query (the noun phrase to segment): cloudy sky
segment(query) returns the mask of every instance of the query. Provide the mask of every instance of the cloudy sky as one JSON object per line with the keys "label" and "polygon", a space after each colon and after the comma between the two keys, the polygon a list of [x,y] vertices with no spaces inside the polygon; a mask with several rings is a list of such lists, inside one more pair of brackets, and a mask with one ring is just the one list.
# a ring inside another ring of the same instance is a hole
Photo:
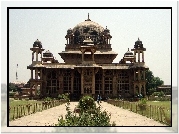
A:
{"label": "cloudy sky", "polygon": [[[105,28],[107,26],[110,31],[112,38],[111,42],[113,51],[117,52],[119,54],[113,62],[117,64],[129,47],[131,50],[139,37],[143,44],[146,49],[144,53],[146,65],[150,68],[154,75],[160,77],[164,82],[164,84],[171,84],[171,46],[172,44],[173,61],[173,75],[176,79],[177,74],[176,73],[176,50],[175,41],[171,44],[171,9],[10,9],[9,12],[9,77],[9,81],[11,82],[16,80],[16,66],[18,63],[18,80],[23,81],[27,81],[30,77],[30,70],[27,69],[27,66],[31,64],[31,57],[32,53],[29,49],[32,47],[35,40],[38,39],[42,42],[43,47],[45,50],[50,50],[59,62],[63,62],[63,61],[58,53],[64,50],[66,41],[65,37],[67,29],[75,27],[78,23],[83,22],[87,17],[88,12],[92,21],[96,22]],[[159,3],[159,2],[154,5],[160,4],[167,5],[175,6],[176,2],[169,2]],[[1,47],[4,48],[3,53],[6,48],[6,39]],[[123,2],[117,6],[127,6],[127,3]],[[50,4],[54,7],[55,3],[47,2],[46,5]],[[6,83],[6,79],[2,78],[2,83]],[[173,82],[173,86],[177,86],[177,81]],[[149,1],[148,6],[153,6]],[[6,62],[3,58],[2,55],[2,62]],[[104,2],[104,7],[108,4]],[[36,6],[40,5],[39,1]],[[137,6],[134,2],[133,6]],[[3,70],[1,74],[5,73]],[[28,5],[26,2],[24,5]],[[147,3],[143,3],[143,5],[147,4]],[[4,14],[2,17],[6,17]],[[33,5],[33,3],[28,3]],[[132,6],[130,3],[129,6]]]}

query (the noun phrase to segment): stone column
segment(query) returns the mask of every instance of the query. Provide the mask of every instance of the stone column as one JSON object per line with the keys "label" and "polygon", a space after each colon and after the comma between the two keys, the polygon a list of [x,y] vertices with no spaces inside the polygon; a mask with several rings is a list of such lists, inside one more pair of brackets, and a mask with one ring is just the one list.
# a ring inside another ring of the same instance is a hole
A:
{"label": "stone column", "polygon": [[138,51],[138,62],[140,62],[140,51]]}
{"label": "stone column", "polygon": [[74,81],[74,70],[71,70],[71,94],[73,94]]}
{"label": "stone column", "polygon": [[35,85],[35,96],[37,96],[37,82]]}
{"label": "stone column", "polygon": [[143,84],[144,90],[144,96],[146,96],[146,88],[145,84]]}
{"label": "stone column", "polygon": [[41,52],[41,64],[42,62],[42,50]]}
{"label": "stone column", "polygon": [[95,94],[95,76],[94,67],[92,70],[92,76],[93,74],[92,79],[92,94]]}
{"label": "stone column", "polygon": [[81,73],[81,93],[83,96],[84,92],[84,71],[82,67],[81,70],[82,68]]}
{"label": "stone column", "polygon": [[82,63],[84,60],[84,51],[82,51]]}
{"label": "stone column", "polygon": [[31,69],[31,79],[33,79],[33,69]]}
{"label": "stone column", "polygon": [[46,76],[47,74],[45,70],[45,74],[43,76],[43,84],[42,93],[44,97],[46,94],[46,92],[47,88],[46,90],[47,86]]}
{"label": "stone column", "polygon": [[34,59],[34,52],[32,52],[32,62]]}
{"label": "stone column", "polygon": [[141,80],[140,70],[138,70],[138,80]]}
{"label": "stone column", "polygon": [[38,61],[38,50],[36,50],[36,61]]}
{"label": "stone column", "polygon": [[143,72],[143,79],[145,80],[146,79],[145,76],[145,69]]}
{"label": "stone column", "polygon": [[30,95],[32,98],[32,89],[33,85],[30,81]]}
{"label": "stone column", "polygon": [[102,70],[102,95],[104,95],[104,87],[105,79],[104,81],[105,75],[104,74],[104,70]]}
{"label": "stone column", "polygon": [[[113,90],[112,88],[113,93],[113,97],[114,96],[117,95],[117,91],[116,88],[117,90],[116,86],[117,84],[116,80],[116,76],[114,74],[112,81],[112,86]],[[116,96],[116,97],[117,97],[118,96]]]}
{"label": "stone column", "polygon": [[136,71],[134,69],[134,82],[136,79]]}
{"label": "stone column", "polygon": [[142,62],[144,62],[144,52],[142,50]]}
{"label": "stone column", "polygon": [[35,69],[35,78],[37,81],[38,77],[38,69]]}
{"label": "stone column", "polygon": [[42,69],[41,67],[40,74],[40,78],[42,81]]}
{"label": "stone column", "polygon": [[134,82],[134,90],[133,94],[135,95],[136,91],[136,84]]}
{"label": "stone column", "polygon": [[136,60],[136,51],[134,51],[134,62],[138,62]]}
{"label": "stone column", "polygon": [[94,61],[94,52],[90,52],[92,53],[92,61]]}
{"label": "stone column", "polygon": [[141,83],[139,83],[139,94],[141,94]]}

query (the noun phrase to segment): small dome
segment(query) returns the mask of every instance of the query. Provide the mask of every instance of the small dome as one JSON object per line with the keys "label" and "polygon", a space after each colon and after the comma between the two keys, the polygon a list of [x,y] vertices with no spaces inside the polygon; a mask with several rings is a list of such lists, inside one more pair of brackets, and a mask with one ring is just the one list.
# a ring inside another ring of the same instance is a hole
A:
{"label": "small dome", "polygon": [[48,49],[45,53],[51,53]]}
{"label": "small dome", "polygon": [[41,41],[39,41],[38,39],[34,42],[33,47],[37,47],[42,48],[42,45]]}
{"label": "small dome", "polygon": [[110,33],[110,31],[111,30],[107,29],[107,25],[105,30],[104,28],[104,32],[106,33]]}
{"label": "small dome", "polygon": [[141,42],[139,38],[138,39],[135,43],[134,48],[143,48],[142,40]]}
{"label": "small dome", "polygon": [[129,52],[129,47],[128,50],[124,55],[125,57],[129,57],[133,56],[133,54],[130,50]]}
{"label": "small dome", "polygon": [[89,38],[86,39],[82,42],[87,45],[89,44],[93,44],[93,41]]}
{"label": "small dome", "polygon": [[72,34],[73,32],[73,30],[71,28],[67,30],[67,34]]}
{"label": "small dome", "polygon": [[53,57],[53,55],[48,49],[44,54],[43,52],[43,57]]}

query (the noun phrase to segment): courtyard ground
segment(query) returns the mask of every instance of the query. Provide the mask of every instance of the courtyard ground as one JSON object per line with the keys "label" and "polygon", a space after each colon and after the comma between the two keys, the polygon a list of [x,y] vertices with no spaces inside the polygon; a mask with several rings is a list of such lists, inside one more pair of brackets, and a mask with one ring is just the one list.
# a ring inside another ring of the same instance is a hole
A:
{"label": "courtyard ground", "polygon": [[[114,121],[116,124],[116,126],[165,126],[165,125],[141,115],[134,113],[129,111],[112,105],[105,102],[102,102],[101,105],[102,110],[106,110],[109,113],[111,113],[111,123]],[[62,104],[62,105],[45,110],[41,112],[37,112],[37,113],[26,116],[9,122],[9,126],[47,126],[51,125],[56,124],[58,123],[58,119],[62,114],[63,118],[66,114],[66,104]],[[73,111],[78,102],[70,102],[70,109]]]}

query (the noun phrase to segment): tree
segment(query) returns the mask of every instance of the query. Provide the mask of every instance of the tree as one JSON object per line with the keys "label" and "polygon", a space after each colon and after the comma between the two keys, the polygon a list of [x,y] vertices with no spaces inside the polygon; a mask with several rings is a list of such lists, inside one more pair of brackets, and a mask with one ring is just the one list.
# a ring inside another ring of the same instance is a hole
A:
{"label": "tree", "polygon": [[147,95],[150,95],[154,93],[155,91],[156,93],[156,89],[159,85],[160,86],[164,83],[163,80],[162,80],[158,77],[154,77],[153,72],[149,70],[147,70],[146,73],[146,81],[147,81],[146,85],[146,89]]}
{"label": "tree", "polygon": [[17,92],[17,86],[16,88],[15,84],[11,83],[9,83],[9,91],[15,92],[16,90]]}

